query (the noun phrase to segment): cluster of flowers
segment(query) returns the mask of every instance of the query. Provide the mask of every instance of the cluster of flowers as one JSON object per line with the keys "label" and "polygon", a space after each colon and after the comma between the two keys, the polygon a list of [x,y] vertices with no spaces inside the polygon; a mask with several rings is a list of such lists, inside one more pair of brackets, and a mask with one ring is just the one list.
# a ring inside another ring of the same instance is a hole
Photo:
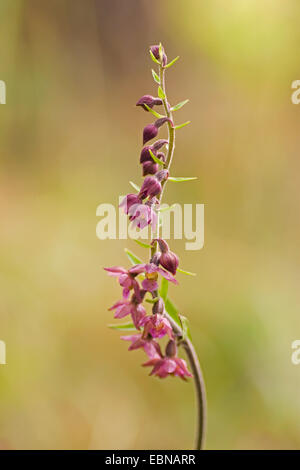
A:
{"label": "cluster of flowers", "polygon": [[[192,376],[188,370],[185,361],[177,356],[176,339],[171,325],[165,314],[165,306],[162,299],[155,297],[151,315],[147,315],[143,302],[148,291],[155,296],[158,289],[158,276],[161,275],[170,282],[176,284],[178,283],[174,276],[178,266],[178,258],[176,254],[170,251],[166,242],[162,239],[152,240],[158,243],[161,251],[156,253],[148,264],[138,264],[127,270],[122,267],[117,267],[105,268],[109,275],[117,277],[120,285],[123,289],[123,295],[122,299],[114,304],[109,310],[115,310],[114,317],[120,319],[130,314],[135,328],[140,332],[134,335],[120,337],[132,343],[128,350],[134,350],[139,348],[143,348],[149,359],[143,366],[153,366],[151,374],[163,378],[171,374],[183,378]],[[165,355],[163,355],[157,340],[165,336],[169,336],[169,341],[166,346]],[[137,279],[139,275],[143,275],[143,279],[141,285]]]}
{"label": "cluster of flowers", "polygon": [[[109,309],[115,312],[114,317],[120,319],[130,314],[134,325],[138,333],[120,338],[131,342],[129,350],[143,349],[147,355],[149,359],[144,365],[154,367],[149,375],[155,375],[162,378],[172,375],[184,378],[192,376],[188,369],[185,361],[177,356],[176,336],[166,315],[164,301],[158,297],[158,278],[162,275],[167,281],[177,284],[175,277],[179,262],[177,255],[170,250],[168,245],[162,238],[155,238],[150,245],[159,247],[159,251],[155,251],[148,264],[138,264],[128,269],[117,266],[109,268],[105,268],[109,275],[117,277],[120,285],[123,289],[123,295],[121,300],[117,302]],[[140,157],[144,179],[142,186],[138,193],[126,195],[120,206],[128,216],[133,225],[141,229],[150,224],[155,231],[157,220],[157,214],[154,207],[159,206],[159,199],[163,184],[169,176],[168,169],[159,170],[159,164],[156,159],[166,163],[166,157],[161,150],[164,145],[168,146],[168,140],[162,139],[158,140],[151,145],[144,145],[150,140],[156,137],[161,126],[168,121],[173,128],[173,122],[167,117],[159,117],[154,123],[146,126],[143,131],[143,146]],[[147,111],[157,105],[163,105],[163,100],[149,95],[144,95],[136,104]],[[165,66],[168,61],[164,51],[160,52],[160,46],[152,46],[150,49],[153,56]],[[152,297],[152,314],[148,316],[143,303],[148,291]],[[158,340],[167,336],[169,340],[163,354]]]}

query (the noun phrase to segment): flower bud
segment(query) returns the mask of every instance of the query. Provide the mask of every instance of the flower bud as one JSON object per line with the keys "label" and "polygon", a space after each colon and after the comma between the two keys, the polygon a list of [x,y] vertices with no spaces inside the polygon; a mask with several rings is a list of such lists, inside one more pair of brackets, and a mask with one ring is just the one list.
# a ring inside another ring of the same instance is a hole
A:
{"label": "flower bud", "polygon": [[150,124],[146,126],[143,131],[143,144],[144,144],[158,135],[158,129],[155,124]]}
{"label": "flower bud", "polygon": [[161,253],[160,262],[161,266],[174,275],[175,275],[179,264],[179,260],[177,255],[170,251],[168,251],[164,253]]}
{"label": "flower bud", "polygon": [[172,126],[172,127],[174,126],[173,122],[170,118],[164,117],[157,119],[154,124],[157,128],[161,127],[164,123],[169,122]]}
{"label": "flower bud", "polygon": [[160,148],[166,144],[168,144],[168,140],[164,139],[161,139],[157,140],[157,141],[153,143],[151,147],[153,152],[155,152],[159,150],[160,150]]}
{"label": "flower bud", "polygon": [[175,357],[177,354],[177,349],[176,342],[174,340],[170,340],[167,345],[165,353],[167,357]]}
{"label": "flower bud", "polygon": [[145,95],[141,97],[136,104],[136,106],[141,106],[144,110],[148,111],[148,110],[145,105],[152,109],[155,105],[162,105],[162,101],[160,98],[156,98],[150,95]]}
{"label": "flower bud", "polygon": [[141,202],[141,201],[140,197],[136,194],[127,194],[122,201],[119,206],[121,208],[123,208],[125,214],[128,214],[131,207],[136,204],[140,204]]}
{"label": "flower bud", "polygon": [[149,150],[151,150],[156,156],[156,152],[164,145],[168,143],[168,140],[163,139],[159,139],[152,145],[143,147],[143,148],[140,155],[140,163],[143,163],[147,161],[153,162],[153,158],[152,158]]}
{"label": "flower bud", "polygon": [[158,130],[164,123],[168,122],[173,126],[174,125],[171,119],[166,117],[164,117],[156,120],[154,124],[150,124],[145,127],[143,131],[143,144],[144,144],[158,135]]}
{"label": "flower bud", "polygon": [[152,313],[155,314],[163,314],[164,312],[164,303],[162,299],[160,297],[154,304],[152,309]]}
{"label": "flower bud", "polygon": [[155,176],[147,176],[144,180],[143,184],[139,193],[139,197],[144,200],[146,197],[150,197],[150,198],[157,195],[161,192],[162,188],[160,183]]}
{"label": "flower bud", "polygon": [[157,163],[155,163],[152,159],[152,163],[151,161],[144,161],[146,162],[142,163],[143,171],[143,176],[152,175],[153,175],[158,172],[159,167]]}
{"label": "flower bud", "polygon": [[169,247],[166,241],[162,239],[156,239],[157,243],[158,241],[160,251],[162,252],[160,253],[164,253],[168,251],[169,251]]}
{"label": "flower bud", "polygon": [[162,239],[157,239],[161,253],[160,262],[161,266],[165,268],[168,271],[175,275],[179,264],[179,260],[176,254],[169,250],[169,247],[166,241]]}
{"label": "flower bud", "polygon": [[[159,61],[160,61],[159,46],[160,45],[152,45],[154,46],[150,46],[150,49],[155,58]],[[163,53],[163,57],[162,64],[164,67],[167,63],[167,57],[164,51],[164,48],[162,48]]]}
{"label": "flower bud", "polygon": [[160,182],[164,181],[168,179],[169,174],[168,170],[162,170],[158,171],[155,175],[155,178]]}

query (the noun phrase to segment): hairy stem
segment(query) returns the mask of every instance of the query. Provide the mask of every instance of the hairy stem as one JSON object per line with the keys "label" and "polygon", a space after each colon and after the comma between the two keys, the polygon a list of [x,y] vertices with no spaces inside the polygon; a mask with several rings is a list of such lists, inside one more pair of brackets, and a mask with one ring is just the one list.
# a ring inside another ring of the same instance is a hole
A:
{"label": "hairy stem", "polygon": [[[206,398],[205,385],[199,361],[194,347],[190,339],[186,338],[180,342],[184,349],[188,358],[192,371],[194,380],[197,404],[197,419],[196,430],[195,449],[199,450],[203,449],[206,429]],[[168,121],[168,151],[166,159],[165,167],[169,172],[174,154],[175,144],[175,129]],[[173,118],[167,98],[165,86],[165,68],[160,64],[159,69],[160,85],[164,93],[163,105],[165,110],[166,116],[173,121]],[[165,314],[172,326],[174,333],[179,337],[183,338],[183,333],[180,327],[166,311]],[[162,190],[158,198],[159,203],[161,203],[164,189],[167,181],[166,179],[162,184]],[[153,243],[150,254],[151,259],[157,250],[157,243]],[[160,227],[158,221],[155,239],[160,237]],[[159,293],[156,291],[153,295],[153,297],[158,297]]]}

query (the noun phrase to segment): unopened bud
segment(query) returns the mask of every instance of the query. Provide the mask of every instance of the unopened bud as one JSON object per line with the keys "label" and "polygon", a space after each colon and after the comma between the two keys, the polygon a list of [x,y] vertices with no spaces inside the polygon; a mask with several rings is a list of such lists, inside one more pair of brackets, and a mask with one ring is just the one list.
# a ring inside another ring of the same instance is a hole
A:
{"label": "unopened bud", "polygon": [[152,176],[147,176],[144,180],[144,181],[139,193],[139,197],[144,200],[146,197],[150,197],[150,198],[157,195],[161,192],[162,188],[160,183],[158,179],[156,177]]}
{"label": "unopened bud", "polygon": [[162,105],[162,101],[160,98],[156,98],[150,95],[145,95],[141,97],[136,104],[136,106],[141,106],[144,110],[148,111],[147,107],[145,105],[152,109],[155,105]]}
{"label": "unopened bud", "polygon": [[163,314],[164,312],[164,303],[162,299],[160,297],[154,304],[152,309],[152,313],[155,314]]}
{"label": "unopened bud", "polygon": [[[161,60],[159,52],[159,45],[154,45],[150,47],[150,49],[155,58],[159,61]],[[162,49],[163,55],[162,60],[162,64],[164,67],[167,63],[167,57],[165,53],[163,47]]]}
{"label": "unopened bud", "polygon": [[155,124],[150,124],[146,126],[143,131],[143,144],[144,144],[149,141],[156,137],[158,133],[158,129]]}
{"label": "unopened bud", "polygon": [[176,342],[174,340],[170,340],[167,345],[166,347],[166,351],[165,352],[167,357],[175,357],[177,354],[177,349]]}
{"label": "unopened bud", "polygon": [[168,170],[162,170],[158,171],[155,175],[155,179],[156,177],[157,181],[161,182],[167,180],[167,179],[169,175],[169,174]]}

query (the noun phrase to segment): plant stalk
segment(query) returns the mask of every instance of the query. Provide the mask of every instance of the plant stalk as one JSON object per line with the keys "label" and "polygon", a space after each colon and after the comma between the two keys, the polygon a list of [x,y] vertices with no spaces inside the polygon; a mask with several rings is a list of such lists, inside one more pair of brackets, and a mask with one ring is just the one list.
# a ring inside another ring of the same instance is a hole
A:
{"label": "plant stalk", "polygon": [[[195,349],[189,338],[187,338],[179,342],[184,348],[192,370],[194,380],[197,405],[197,422],[196,427],[195,450],[202,450],[204,446],[206,426],[206,396],[205,385],[201,368]],[[174,154],[175,144],[175,129],[168,121],[168,151],[166,159],[165,167],[169,172]],[[165,69],[160,63],[159,70],[160,85],[164,93],[165,97],[162,101],[165,110],[166,116],[173,121],[172,113],[168,102],[165,87]],[[166,311],[165,314],[172,326],[174,333],[179,337],[183,337],[182,329],[179,326]],[[158,198],[159,203],[161,203],[163,193],[167,180],[162,182],[162,190]],[[151,259],[157,250],[157,241],[152,246],[150,255]],[[155,238],[159,239],[160,231],[159,222],[158,220]],[[153,293],[153,297],[159,297],[159,293],[157,292]]]}

